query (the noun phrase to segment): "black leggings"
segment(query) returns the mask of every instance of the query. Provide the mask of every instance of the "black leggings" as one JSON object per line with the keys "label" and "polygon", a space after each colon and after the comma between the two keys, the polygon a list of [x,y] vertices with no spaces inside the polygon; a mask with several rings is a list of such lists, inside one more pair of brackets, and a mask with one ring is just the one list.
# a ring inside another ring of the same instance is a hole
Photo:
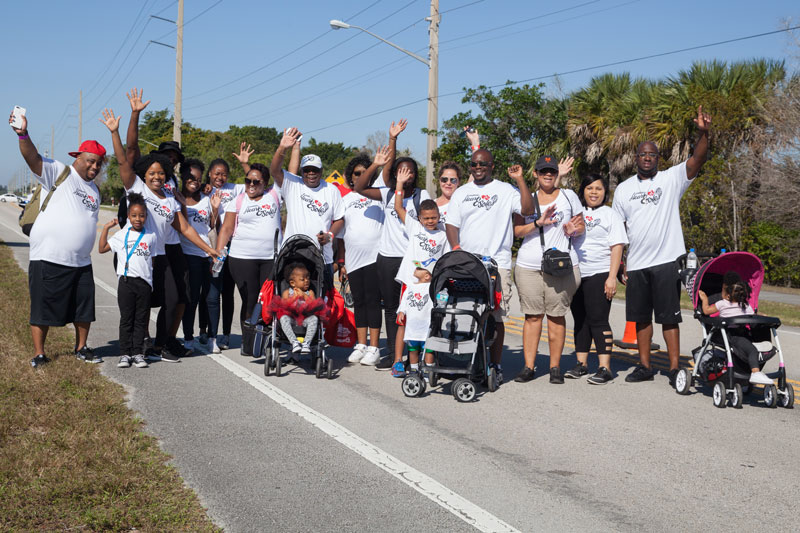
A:
{"label": "black leggings", "polygon": [[348,277],[354,303],[355,324],[357,328],[381,329],[381,318],[380,295],[377,263],[373,263],[348,273]]}
{"label": "black leggings", "polygon": [[750,369],[755,368],[762,368],[759,359],[759,353],[751,341],[745,336],[734,334],[729,328],[728,333],[728,340],[733,352],[733,355],[742,361],[747,363]]}
{"label": "black leggings", "polygon": [[609,315],[612,302],[606,298],[604,290],[605,282],[608,277],[608,272],[583,278],[580,285],[571,302],[571,309],[574,321],[575,352],[584,353],[589,353],[593,339],[597,354],[611,354],[612,338],[610,333]]}
{"label": "black leggings", "polygon": [[228,259],[232,277],[239,291],[242,301],[240,317],[242,322],[249,319],[257,302],[260,291],[266,279],[272,277],[273,264],[273,260],[253,259],[245,259],[230,257]]}
{"label": "black leggings", "polygon": [[379,254],[377,257],[376,265],[378,272],[378,281],[380,293],[383,300],[384,310],[384,316],[386,324],[387,342],[387,355],[393,356],[395,343],[398,327],[396,323],[397,310],[399,306],[402,285],[395,280],[398,271],[402,261],[402,257],[385,257]]}
{"label": "black leggings", "polygon": [[[195,314],[199,306],[200,320],[200,330],[204,331],[208,324],[207,311],[204,300],[205,296],[207,295],[211,277],[210,270],[210,258],[187,254],[185,257],[188,267],[187,271],[188,287],[188,303],[183,314],[182,324],[185,340],[193,340]],[[204,310],[206,315],[204,320]]]}
{"label": "black leggings", "polygon": [[151,307],[160,307],[156,323],[156,336],[153,345],[163,347],[169,335],[169,331],[176,316],[179,305],[187,303],[187,294],[184,276],[186,269],[186,263],[180,245],[165,245],[166,255],[156,256],[153,260],[153,296],[151,302]]}

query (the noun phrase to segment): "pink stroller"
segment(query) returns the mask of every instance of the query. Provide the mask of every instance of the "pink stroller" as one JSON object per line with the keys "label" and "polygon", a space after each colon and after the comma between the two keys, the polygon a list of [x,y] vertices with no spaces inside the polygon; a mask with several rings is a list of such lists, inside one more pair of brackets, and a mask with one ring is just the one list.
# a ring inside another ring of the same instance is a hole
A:
{"label": "pink stroller", "polygon": [[728,403],[735,408],[742,407],[743,395],[750,392],[750,369],[731,347],[729,340],[730,332],[735,329],[746,334],[757,348],[761,367],[777,353],[779,364],[778,373],[772,373],[769,377],[778,381],[777,386],[773,384],[764,387],[764,404],[768,407],[782,406],[790,409],[794,402],[794,391],[792,385],[787,383],[785,367],[777,332],[781,322],[779,318],[754,315],[724,318],[704,315],[697,291],[703,290],[709,297],[709,301],[713,303],[721,298],[723,275],[729,271],[736,271],[749,286],[751,291],[749,303],[754,310],[758,310],[758,299],[764,276],[764,266],[756,255],[745,252],[730,252],[718,256],[702,264],[696,273],[685,272],[686,287],[694,307],[694,316],[700,323],[703,330],[703,344],[693,351],[694,369],[681,369],[675,380],[676,391],[685,396],[697,380],[713,386],[712,396],[714,405],[721,408]]}

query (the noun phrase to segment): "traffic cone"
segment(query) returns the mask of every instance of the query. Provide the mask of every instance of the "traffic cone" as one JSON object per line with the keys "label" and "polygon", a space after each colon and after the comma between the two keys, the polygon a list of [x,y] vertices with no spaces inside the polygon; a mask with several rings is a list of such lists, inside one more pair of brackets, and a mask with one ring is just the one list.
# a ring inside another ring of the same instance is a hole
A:
{"label": "traffic cone", "polygon": [[[615,346],[625,349],[637,349],[638,347],[636,331],[636,322],[627,321],[623,337],[621,340],[615,339],[613,342]],[[660,349],[660,345],[651,342],[651,350],[656,350]]]}

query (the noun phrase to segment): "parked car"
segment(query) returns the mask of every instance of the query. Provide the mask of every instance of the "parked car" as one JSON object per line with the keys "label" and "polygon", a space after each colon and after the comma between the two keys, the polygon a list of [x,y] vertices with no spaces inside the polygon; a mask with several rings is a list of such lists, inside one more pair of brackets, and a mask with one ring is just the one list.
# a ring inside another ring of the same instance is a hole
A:
{"label": "parked car", "polygon": [[10,193],[7,193],[0,195],[0,202],[12,202],[16,203],[20,200],[19,199],[15,194]]}

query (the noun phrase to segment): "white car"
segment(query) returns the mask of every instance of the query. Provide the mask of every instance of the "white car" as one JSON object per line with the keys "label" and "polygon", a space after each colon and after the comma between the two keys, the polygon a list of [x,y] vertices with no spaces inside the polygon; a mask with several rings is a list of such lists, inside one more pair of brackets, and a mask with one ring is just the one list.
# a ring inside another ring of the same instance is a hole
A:
{"label": "white car", "polygon": [[0,202],[12,202],[17,203],[18,201],[18,197],[14,194],[10,193],[6,193],[2,195],[0,195]]}

